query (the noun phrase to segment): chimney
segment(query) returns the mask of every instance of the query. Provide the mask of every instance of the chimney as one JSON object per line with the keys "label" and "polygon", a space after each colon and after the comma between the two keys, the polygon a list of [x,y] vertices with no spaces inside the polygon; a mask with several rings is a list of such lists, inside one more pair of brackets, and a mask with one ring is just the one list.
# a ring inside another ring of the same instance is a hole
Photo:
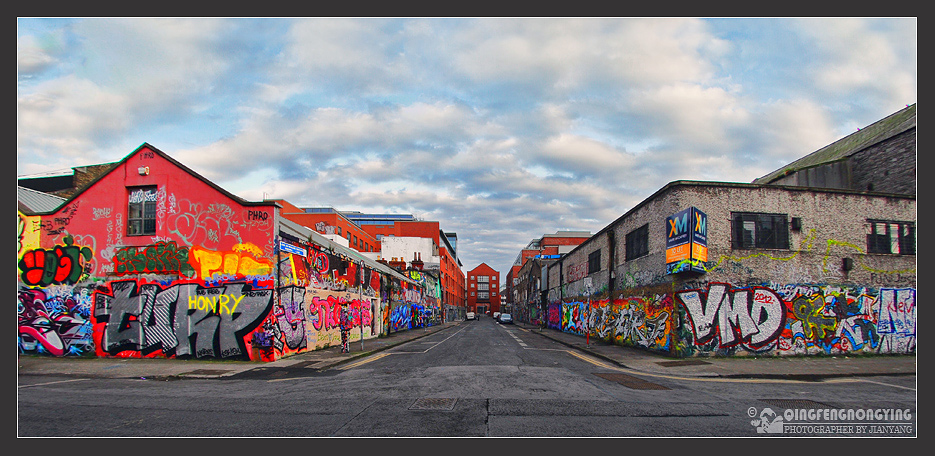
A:
{"label": "chimney", "polygon": [[418,253],[414,253],[414,259],[411,264],[413,269],[417,270],[422,271],[424,267],[424,263],[421,259],[421,253],[416,252]]}

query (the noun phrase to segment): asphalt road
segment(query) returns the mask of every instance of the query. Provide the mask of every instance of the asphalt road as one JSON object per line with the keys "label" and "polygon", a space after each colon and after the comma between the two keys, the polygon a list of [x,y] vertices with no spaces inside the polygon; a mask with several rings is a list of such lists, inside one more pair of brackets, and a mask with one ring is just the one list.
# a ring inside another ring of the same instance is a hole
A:
{"label": "asphalt road", "polygon": [[[730,436],[753,437],[761,435],[752,421],[762,419],[767,407],[911,409],[912,419],[893,423],[903,426],[887,428],[885,436],[915,436],[915,377],[878,377],[866,382],[743,380],[637,376],[514,325],[501,325],[486,316],[324,371],[295,366],[281,369],[256,369],[225,379],[162,381],[36,377],[18,389],[18,436],[193,436],[216,437],[291,436],[440,436],[451,437]],[[834,427],[834,433],[815,427],[801,429],[815,436],[881,436],[867,429]]]}

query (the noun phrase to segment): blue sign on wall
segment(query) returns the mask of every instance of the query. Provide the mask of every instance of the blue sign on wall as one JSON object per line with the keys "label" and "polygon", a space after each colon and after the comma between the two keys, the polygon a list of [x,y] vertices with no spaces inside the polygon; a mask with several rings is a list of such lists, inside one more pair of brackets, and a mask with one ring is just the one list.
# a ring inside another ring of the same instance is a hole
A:
{"label": "blue sign on wall", "polygon": [[302,257],[306,256],[306,250],[296,246],[295,246],[284,241],[280,241],[280,250],[286,252],[304,256]]}

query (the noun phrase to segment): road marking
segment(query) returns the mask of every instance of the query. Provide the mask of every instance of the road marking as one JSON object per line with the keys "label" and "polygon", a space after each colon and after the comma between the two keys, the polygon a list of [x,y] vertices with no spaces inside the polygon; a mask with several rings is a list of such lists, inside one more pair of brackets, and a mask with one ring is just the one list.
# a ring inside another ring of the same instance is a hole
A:
{"label": "road marking", "polygon": [[19,388],[25,388],[38,386],[42,386],[54,384],[73,382],[89,380],[87,379],[73,379],[69,380],[66,380],[49,382],[37,384],[25,385],[21,385],[17,387]]}
{"label": "road marking", "polygon": [[467,328],[461,328],[456,332],[448,337],[436,343],[430,347],[423,351],[395,351],[391,353],[398,354],[421,354],[426,353],[433,348],[445,342]]}
{"label": "road marking", "polygon": [[890,384],[888,383],[875,381],[864,379],[857,379],[862,382],[875,384],[883,386],[888,386],[896,388],[906,389],[912,391],[916,391],[916,388],[907,387],[899,385]]}
{"label": "road marking", "polygon": [[593,359],[569,350],[564,350],[568,353],[578,358],[587,362],[603,368],[610,369],[616,369],[611,366]]}
{"label": "road marking", "polygon": [[392,353],[385,352],[375,355],[371,356],[357,362],[342,366],[337,367],[338,370],[345,370],[357,367],[370,362],[375,361],[384,357],[391,355]]}

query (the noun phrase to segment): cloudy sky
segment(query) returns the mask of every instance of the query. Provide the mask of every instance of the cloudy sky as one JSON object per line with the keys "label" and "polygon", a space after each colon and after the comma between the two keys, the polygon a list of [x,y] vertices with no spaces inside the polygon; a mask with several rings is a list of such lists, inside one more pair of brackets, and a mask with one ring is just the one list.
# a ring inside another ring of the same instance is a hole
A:
{"label": "cloudy sky", "polygon": [[17,175],[35,174],[121,160],[145,141],[244,199],[281,198],[301,207],[330,206],[343,210],[415,214],[459,235],[459,254],[466,271],[483,262],[505,272],[528,241],[561,230],[598,231],[667,183],[679,179],[748,182],[917,101],[917,18],[863,19],[695,19],[691,18],[547,19],[274,19],[69,19],[17,18]]}

